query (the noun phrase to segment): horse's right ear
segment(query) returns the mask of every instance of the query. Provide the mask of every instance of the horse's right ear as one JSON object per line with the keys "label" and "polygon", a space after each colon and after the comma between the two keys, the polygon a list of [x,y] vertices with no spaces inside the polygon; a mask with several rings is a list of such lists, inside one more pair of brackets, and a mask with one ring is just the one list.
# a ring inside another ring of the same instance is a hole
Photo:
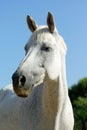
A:
{"label": "horse's right ear", "polygon": [[32,16],[31,18],[28,14],[27,17],[27,22],[28,26],[32,33],[33,32],[38,28],[36,27],[38,27],[36,23],[32,18]]}

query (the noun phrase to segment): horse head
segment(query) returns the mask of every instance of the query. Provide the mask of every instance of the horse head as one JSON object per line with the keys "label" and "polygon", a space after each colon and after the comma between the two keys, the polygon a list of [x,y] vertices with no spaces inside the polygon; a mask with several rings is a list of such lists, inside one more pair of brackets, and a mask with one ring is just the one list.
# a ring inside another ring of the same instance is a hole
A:
{"label": "horse head", "polygon": [[[23,97],[27,97],[34,87],[36,87],[45,81],[46,81],[48,77],[51,80],[57,80],[58,77],[60,73],[61,67],[61,52],[65,53],[66,51],[66,47],[63,40],[59,35],[56,29],[53,17],[53,16],[49,11],[47,18],[47,26],[38,26],[31,16],[27,16],[27,22],[28,26],[32,33],[32,34],[29,40],[25,46],[26,55],[15,72],[12,77],[13,87],[14,90],[17,95]],[[61,48],[62,45],[62,50]]]}

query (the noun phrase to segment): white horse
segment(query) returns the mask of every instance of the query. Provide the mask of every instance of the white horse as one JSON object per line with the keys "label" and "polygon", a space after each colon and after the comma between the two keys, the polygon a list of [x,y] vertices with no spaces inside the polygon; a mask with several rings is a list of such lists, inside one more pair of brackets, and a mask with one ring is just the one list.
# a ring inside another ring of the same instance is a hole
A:
{"label": "white horse", "polygon": [[[66,51],[66,47],[65,43],[63,39],[58,33],[56,29],[52,14],[48,12],[47,21],[47,26],[38,26],[33,19],[29,16],[27,16],[27,22],[30,29],[33,33],[25,47],[26,55],[24,59],[23,59],[15,73],[14,73],[12,77],[14,93],[12,89],[12,85],[8,86],[0,91],[0,130],[73,130],[74,121],[72,108],[68,94],[68,91],[66,77],[65,57]],[[22,97],[27,97],[25,98],[20,98]]]}

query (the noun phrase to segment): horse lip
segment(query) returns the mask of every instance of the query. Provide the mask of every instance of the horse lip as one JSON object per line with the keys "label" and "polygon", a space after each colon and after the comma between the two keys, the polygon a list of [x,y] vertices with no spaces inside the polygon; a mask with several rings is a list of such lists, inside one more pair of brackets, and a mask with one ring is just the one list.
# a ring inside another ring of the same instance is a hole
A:
{"label": "horse lip", "polygon": [[15,88],[13,86],[14,91],[16,94],[18,96],[23,98],[28,97],[28,96],[31,91],[30,89],[26,89],[22,87],[19,86]]}

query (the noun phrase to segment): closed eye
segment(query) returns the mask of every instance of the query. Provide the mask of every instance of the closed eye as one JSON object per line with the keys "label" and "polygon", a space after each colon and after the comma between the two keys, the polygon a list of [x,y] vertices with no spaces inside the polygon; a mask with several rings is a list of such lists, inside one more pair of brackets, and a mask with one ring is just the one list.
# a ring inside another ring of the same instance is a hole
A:
{"label": "closed eye", "polygon": [[50,47],[45,45],[44,43],[41,47],[41,51],[49,52],[51,48]]}

